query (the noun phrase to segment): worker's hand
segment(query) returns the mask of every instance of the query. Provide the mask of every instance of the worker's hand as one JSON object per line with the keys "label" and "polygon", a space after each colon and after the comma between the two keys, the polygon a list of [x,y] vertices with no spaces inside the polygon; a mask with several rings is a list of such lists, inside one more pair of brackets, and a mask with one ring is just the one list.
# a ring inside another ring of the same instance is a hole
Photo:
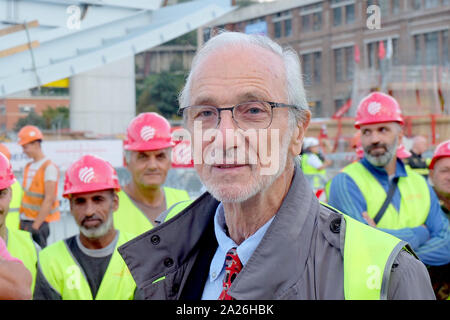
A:
{"label": "worker's hand", "polygon": [[37,222],[39,221],[34,221],[31,227],[36,231],[38,231],[40,228],[42,224],[43,223]]}
{"label": "worker's hand", "polygon": [[367,222],[370,226],[375,227],[376,227],[376,225],[375,221],[371,218],[369,216],[367,212],[363,212],[362,215],[363,217]]}

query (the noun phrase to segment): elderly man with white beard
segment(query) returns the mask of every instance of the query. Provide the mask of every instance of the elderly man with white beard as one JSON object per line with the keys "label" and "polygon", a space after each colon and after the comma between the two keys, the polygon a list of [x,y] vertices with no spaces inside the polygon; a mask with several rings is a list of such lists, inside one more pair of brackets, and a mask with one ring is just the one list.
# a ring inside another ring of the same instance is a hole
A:
{"label": "elderly man with white beard", "polygon": [[87,154],[71,165],[66,172],[63,196],[69,199],[71,212],[80,230],[79,234],[64,240],[58,241],[47,247],[39,253],[38,271],[33,299],[38,300],[124,300],[137,299],[136,290],[136,285],[129,272],[126,265],[115,248],[133,238],[135,236],[114,229],[113,220],[113,213],[117,210],[119,203],[117,193],[120,189],[118,178],[114,169],[107,161]]}
{"label": "elderly man with white beard", "polygon": [[396,155],[397,146],[402,142],[402,126],[404,122],[398,102],[392,97],[379,92],[375,92],[362,99],[357,110],[355,127],[361,131],[361,141],[364,152],[364,158],[359,161],[348,166],[331,181],[329,204],[358,220],[380,229],[399,238],[408,242],[423,263],[430,266],[437,266],[450,263],[450,228],[449,223],[440,207],[438,199],[433,189],[422,176],[406,166]]}
{"label": "elderly man with white beard", "polygon": [[191,135],[196,171],[208,191],[195,200],[177,204],[168,215],[172,219],[122,246],[119,250],[145,299],[211,300],[332,299],[433,299],[433,293],[428,275],[423,264],[405,250],[408,246],[405,242],[361,223],[319,203],[303,174],[294,159],[300,152],[304,135],[310,120],[298,57],[294,50],[282,48],[267,37],[225,31],[210,39],[197,53],[185,86],[180,96],[180,109],[186,129]]}

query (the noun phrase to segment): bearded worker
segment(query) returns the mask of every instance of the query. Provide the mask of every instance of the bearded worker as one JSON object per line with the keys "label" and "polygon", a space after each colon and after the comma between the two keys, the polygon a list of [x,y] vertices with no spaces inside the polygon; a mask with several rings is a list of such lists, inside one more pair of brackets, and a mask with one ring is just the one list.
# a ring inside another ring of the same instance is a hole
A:
{"label": "bearded worker", "polygon": [[[434,295],[425,266],[405,249],[408,245],[399,239],[370,227],[319,203],[295,159],[301,150],[303,138],[311,117],[307,105],[298,55],[293,50],[282,48],[267,37],[231,32],[224,32],[210,39],[196,54],[186,83],[180,97],[180,108],[186,129],[190,132],[196,171],[208,191],[194,201],[177,204],[168,215],[176,214],[164,223],[118,248],[145,299],[220,300],[323,299],[433,299]],[[369,287],[367,270],[371,271],[371,282]]]}
{"label": "bearded worker", "polygon": [[117,210],[119,203],[117,193],[120,189],[118,178],[114,169],[107,161],[87,154],[71,165],[66,172],[63,196],[69,199],[71,212],[80,229],[79,234],[52,244],[39,253],[38,271],[34,296],[34,300],[128,300],[135,299],[136,285],[124,262],[116,249],[120,245],[133,238],[134,236],[115,229],[113,225],[113,212]]}
{"label": "bearded worker", "polygon": [[450,230],[449,223],[441,209],[437,196],[433,189],[422,176],[405,166],[396,154],[397,147],[402,143],[402,127],[404,122],[398,102],[391,96],[379,92],[375,92],[362,99],[357,110],[355,127],[361,131],[361,141],[364,152],[364,158],[348,166],[331,181],[329,204],[362,222],[371,225],[408,242],[423,263],[433,266],[448,264],[450,260]]}

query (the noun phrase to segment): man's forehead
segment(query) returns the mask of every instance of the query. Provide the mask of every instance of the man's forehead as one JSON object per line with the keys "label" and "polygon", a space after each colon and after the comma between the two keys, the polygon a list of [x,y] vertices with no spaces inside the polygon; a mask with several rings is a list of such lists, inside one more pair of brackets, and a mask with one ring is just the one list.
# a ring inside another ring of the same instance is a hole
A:
{"label": "man's forehead", "polygon": [[438,168],[450,168],[450,158],[448,155],[447,157],[443,157],[436,160],[435,165],[435,169]]}
{"label": "man's forehead", "polygon": [[95,197],[100,196],[105,196],[109,194],[115,190],[111,189],[107,189],[105,190],[93,191],[89,192],[79,193],[75,193],[71,195],[72,199],[86,198],[86,199]]}
{"label": "man's forehead", "polygon": [[372,130],[383,127],[393,127],[397,125],[399,123],[395,122],[380,122],[382,123],[377,123],[360,125],[360,129],[361,131],[368,130]]}

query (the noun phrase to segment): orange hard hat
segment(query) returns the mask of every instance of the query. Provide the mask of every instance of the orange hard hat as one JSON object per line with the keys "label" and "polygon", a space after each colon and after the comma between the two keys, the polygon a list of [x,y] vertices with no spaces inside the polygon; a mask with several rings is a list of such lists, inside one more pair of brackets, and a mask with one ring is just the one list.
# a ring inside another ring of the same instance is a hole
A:
{"label": "orange hard hat", "polygon": [[0,153],[4,154],[8,159],[9,160],[11,160],[11,155],[9,150],[6,146],[6,145],[0,143]]}
{"label": "orange hard hat", "polygon": [[400,107],[397,101],[393,97],[383,93],[379,92],[374,92],[363,98],[359,105],[357,109],[356,116],[355,128],[359,129],[361,125],[378,123],[389,122],[397,122],[403,125],[404,121],[402,116]]}
{"label": "orange hard hat", "polygon": [[447,140],[438,145],[434,153],[433,157],[429,166],[429,169],[433,169],[435,164],[438,159],[445,157],[450,157],[450,140]]}
{"label": "orange hard hat", "polygon": [[131,121],[127,129],[127,139],[124,144],[124,148],[127,150],[140,151],[148,151],[169,148],[175,145],[172,140],[170,123],[165,118],[158,114],[153,112],[148,112],[146,113],[141,113]]}
{"label": "orange hard hat", "polygon": [[2,153],[0,153],[0,190],[2,190],[9,187],[16,181],[13,172],[11,164],[6,156]]}
{"label": "orange hard hat", "polygon": [[71,194],[90,192],[113,189],[120,192],[120,186],[117,174],[114,168],[106,161],[98,157],[90,155],[85,155],[70,166],[66,171],[65,178],[63,197],[69,198]]}
{"label": "orange hard hat", "polygon": [[18,134],[19,140],[19,144],[23,146],[24,145],[31,142],[38,140],[42,140],[43,139],[43,135],[41,131],[37,127],[30,125],[29,125],[22,127]]}

